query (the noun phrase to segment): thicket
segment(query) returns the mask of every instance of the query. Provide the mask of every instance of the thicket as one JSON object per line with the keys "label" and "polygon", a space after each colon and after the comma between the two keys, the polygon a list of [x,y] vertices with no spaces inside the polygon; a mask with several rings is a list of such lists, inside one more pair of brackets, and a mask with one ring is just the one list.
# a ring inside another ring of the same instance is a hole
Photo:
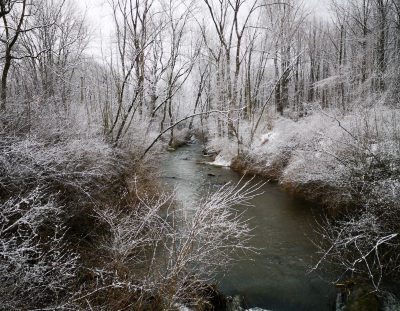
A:
{"label": "thicket", "polygon": [[[74,126],[54,135],[41,135],[43,125],[30,128],[29,132],[22,130],[12,131],[13,123],[9,121],[1,136],[0,177],[0,265],[1,291],[0,305],[2,310],[69,310],[114,310],[128,307],[137,310],[155,310],[176,309],[182,304],[212,310],[211,299],[224,301],[210,284],[214,275],[229,265],[235,252],[248,249],[247,241],[250,237],[250,229],[242,218],[242,212],[233,209],[236,204],[244,204],[255,195],[257,187],[228,185],[198,202],[198,209],[189,215],[185,208],[174,204],[174,194],[164,194],[160,191],[154,167],[140,159],[144,147],[118,148],[111,145],[100,135],[93,133],[77,133]],[[46,127],[47,134],[57,129]]]}
{"label": "thicket", "polygon": [[[163,193],[158,179],[156,162],[161,159],[157,153],[145,152],[159,132],[154,123],[161,121],[144,114],[135,99],[142,98],[137,91],[133,100],[129,99],[135,78],[123,76],[125,68],[101,65],[84,55],[89,38],[89,33],[83,18],[70,1],[11,1],[0,2],[2,67],[0,123],[0,310],[120,310],[126,308],[133,310],[177,310],[182,304],[212,311],[214,304],[225,302],[212,285],[213,277],[228,266],[237,251],[251,250],[247,243],[250,236],[250,230],[240,211],[235,209],[236,204],[247,204],[258,188],[247,185],[227,185],[197,203],[198,209],[189,215],[184,207],[174,204],[174,193]],[[170,145],[177,145],[187,134],[186,128],[177,129]],[[137,114],[130,115],[133,104]],[[177,92],[172,85],[169,92]]]}

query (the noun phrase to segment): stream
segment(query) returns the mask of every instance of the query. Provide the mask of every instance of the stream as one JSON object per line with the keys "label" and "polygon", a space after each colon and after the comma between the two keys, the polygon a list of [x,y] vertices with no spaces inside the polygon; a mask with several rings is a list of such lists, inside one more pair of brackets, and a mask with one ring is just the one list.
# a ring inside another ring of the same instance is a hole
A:
{"label": "stream", "polygon": [[[318,311],[331,310],[335,294],[332,286],[322,279],[321,275],[309,272],[313,263],[312,258],[315,252],[315,247],[310,240],[315,236],[313,229],[315,218],[319,213],[318,208],[298,199],[292,197],[280,189],[278,185],[271,183],[266,183],[262,189],[263,193],[255,198],[251,202],[254,206],[247,209],[244,216],[249,219],[250,226],[254,229],[253,233],[252,246],[259,249],[258,254],[251,254],[250,258],[236,261],[226,274],[218,278],[219,289],[226,295],[231,296],[239,295],[244,297],[247,308],[257,307],[269,310],[283,311],[296,310]],[[162,177],[166,187],[176,188],[176,200],[184,204],[190,204],[210,190],[216,189],[227,182],[237,183],[242,176],[229,169],[216,167],[198,163],[208,160],[202,154],[202,147],[196,144],[183,147],[167,155],[163,167]],[[251,182],[261,181],[255,179]]]}

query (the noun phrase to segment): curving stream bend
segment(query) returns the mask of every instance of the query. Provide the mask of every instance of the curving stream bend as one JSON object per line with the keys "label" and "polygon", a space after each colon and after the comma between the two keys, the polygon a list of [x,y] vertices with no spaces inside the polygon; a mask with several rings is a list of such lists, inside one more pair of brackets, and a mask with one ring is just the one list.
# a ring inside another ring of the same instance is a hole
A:
{"label": "curving stream bend", "polygon": [[[313,228],[318,211],[309,204],[293,198],[281,190],[277,184],[266,184],[263,188],[264,193],[252,200],[254,207],[249,208],[245,213],[245,217],[250,219],[250,225],[254,229],[253,233],[252,246],[260,249],[259,254],[252,256],[252,260],[243,260],[236,262],[228,274],[219,278],[219,286],[223,293],[230,296],[239,295],[244,297],[248,306],[280,311],[315,311],[331,310],[333,302],[332,286],[315,273],[308,273],[309,269],[312,264],[311,256],[315,253],[315,248],[310,240],[315,235]],[[201,152],[202,148],[198,145],[189,145],[168,154],[163,165],[162,177],[167,187],[176,187],[176,201],[186,204],[195,200],[211,188],[218,187],[227,181],[238,182],[241,176],[229,169],[203,165],[197,163],[205,160]]]}

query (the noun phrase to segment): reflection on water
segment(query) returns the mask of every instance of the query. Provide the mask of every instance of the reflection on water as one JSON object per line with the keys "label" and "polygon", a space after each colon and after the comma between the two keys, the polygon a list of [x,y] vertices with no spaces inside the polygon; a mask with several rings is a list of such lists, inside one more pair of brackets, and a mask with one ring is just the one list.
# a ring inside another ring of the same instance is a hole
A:
{"label": "reflection on water", "polygon": [[[280,190],[277,185],[266,184],[263,188],[264,193],[252,200],[254,207],[249,208],[245,213],[245,217],[249,218],[251,227],[255,228],[253,232],[252,246],[260,249],[259,254],[251,256],[252,260],[240,260],[230,269],[228,274],[220,278],[220,288],[227,295],[243,295],[249,307],[259,307],[277,311],[294,310],[329,310],[332,294],[331,286],[320,279],[316,274],[308,273],[311,263],[311,257],[315,250],[310,240],[313,235],[314,216],[310,205],[292,198]],[[240,176],[229,169],[203,165],[197,162],[206,160],[201,156],[201,147],[196,145],[181,148],[175,152],[168,155],[163,166],[163,178],[167,186],[177,188],[176,200],[195,208],[194,202],[211,189],[219,186],[227,182],[236,182],[240,180]]]}

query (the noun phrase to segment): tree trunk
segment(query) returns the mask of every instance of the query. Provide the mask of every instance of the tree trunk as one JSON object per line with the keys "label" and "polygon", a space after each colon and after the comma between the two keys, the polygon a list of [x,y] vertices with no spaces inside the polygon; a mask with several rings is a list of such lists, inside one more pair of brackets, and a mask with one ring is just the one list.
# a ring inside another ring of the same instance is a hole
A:
{"label": "tree trunk", "polygon": [[378,50],[378,71],[379,69],[378,78],[378,85],[379,91],[385,91],[385,85],[384,76],[386,69],[385,49],[386,43],[386,23],[387,25],[386,16],[386,5],[383,0],[377,0],[378,9],[379,15],[379,27]]}
{"label": "tree trunk", "polygon": [[11,67],[11,61],[12,59],[9,46],[7,46],[6,49],[5,61],[2,73],[1,88],[0,92],[1,104],[1,110],[5,112],[7,105],[7,79],[10,67]]}
{"label": "tree trunk", "polygon": [[275,103],[277,112],[281,115],[283,115],[283,107],[281,99],[281,83],[279,79],[279,71],[278,58],[278,54],[276,50],[275,55],[274,61],[275,73],[275,80],[276,82],[274,94],[275,94]]}

